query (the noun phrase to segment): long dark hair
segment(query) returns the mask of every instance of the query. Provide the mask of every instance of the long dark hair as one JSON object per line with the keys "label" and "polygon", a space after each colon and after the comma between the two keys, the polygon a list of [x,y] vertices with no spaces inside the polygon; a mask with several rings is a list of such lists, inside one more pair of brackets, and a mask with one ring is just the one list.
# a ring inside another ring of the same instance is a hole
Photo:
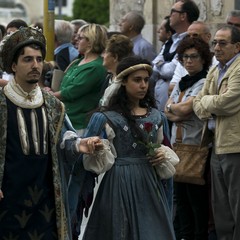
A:
{"label": "long dark hair", "polygon": [[[138,138],[142,140],[142,135],[140,130],[136,124],[135,118],[132,114],[132,105],[130,101],[126,92],[126,87],[122,85],[119,89],[116,95],[112,96],[106,109],[111,111],[115,111],[122,114],[127,120],[130,127],[134,136],[134,137]],[[131,57],[127,57],[120,61],[117,67],[116,73],[117,75],[126,69],[132,66],[140,64],[147,64],[151,66],[151,64],[148,60],[140,58],[141,57],[135,56],[129,56]],[[149,89],[148,90],[143,100],[142,98],[139,103],[140,107],[152,108],[156,108],[155,100]],[[127,79],[129,75],[128,75],[123,78],[123,81],[127,81]]]}

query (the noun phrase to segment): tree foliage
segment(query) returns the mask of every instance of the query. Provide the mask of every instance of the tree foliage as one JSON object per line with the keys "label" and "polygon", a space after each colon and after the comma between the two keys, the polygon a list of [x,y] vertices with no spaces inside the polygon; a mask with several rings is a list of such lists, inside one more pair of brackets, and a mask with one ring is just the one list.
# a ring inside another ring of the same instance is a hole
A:
{"label": "tree foliage", "polygon": [[74,0],[73,7],[73,18],[76,19],[83,19],[88,22],[91,23],[95,23],[107,25],[109,22],[109,0]]}

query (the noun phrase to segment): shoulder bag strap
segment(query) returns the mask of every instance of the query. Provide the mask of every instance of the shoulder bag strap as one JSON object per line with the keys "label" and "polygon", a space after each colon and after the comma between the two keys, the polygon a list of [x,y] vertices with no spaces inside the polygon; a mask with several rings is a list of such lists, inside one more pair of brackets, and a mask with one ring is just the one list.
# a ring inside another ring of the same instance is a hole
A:
{"label": "shoulder bag strap", "polygon": [[[176,129],[176,143],[181,143],[182,141],[182,129],[181,125],[178,125]],[[179,103],[181,102],[183,97],[185,93],[185,91],[182,91],[182,93],[181,91],[178,99],[178,103]]]}

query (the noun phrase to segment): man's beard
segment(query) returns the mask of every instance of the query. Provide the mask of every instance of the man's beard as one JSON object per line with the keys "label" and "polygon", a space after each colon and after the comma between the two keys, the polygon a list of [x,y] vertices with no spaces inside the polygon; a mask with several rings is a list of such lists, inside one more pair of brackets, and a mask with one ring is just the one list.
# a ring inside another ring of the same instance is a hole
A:
{"label": "man's beard", "polygon": [[38,83],[39,79],[31,79],[26,81],[28,82],[26,83],[33,84],[34,84]]}

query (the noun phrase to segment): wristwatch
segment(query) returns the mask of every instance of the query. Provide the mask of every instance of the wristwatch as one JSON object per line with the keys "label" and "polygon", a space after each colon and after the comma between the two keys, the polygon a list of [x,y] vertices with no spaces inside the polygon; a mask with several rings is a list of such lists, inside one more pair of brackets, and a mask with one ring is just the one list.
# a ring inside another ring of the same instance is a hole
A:
{"label": "wristwatch", "polygon": [[168,104],[167,104],[166,108],[168,112],[172,113],[170,112],[172,112],[171,109],[171,103],[170,103]]}

